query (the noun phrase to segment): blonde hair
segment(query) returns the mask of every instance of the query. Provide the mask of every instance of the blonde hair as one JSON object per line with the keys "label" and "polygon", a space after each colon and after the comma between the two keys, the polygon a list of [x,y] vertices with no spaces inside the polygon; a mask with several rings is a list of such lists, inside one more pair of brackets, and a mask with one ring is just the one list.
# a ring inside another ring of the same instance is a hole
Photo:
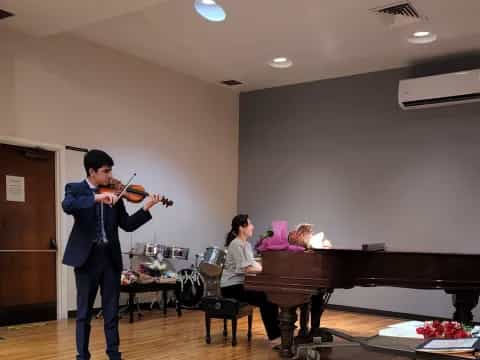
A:
{"label": "blonde hair", "polygon": [[312,224],[302,223],[303,224],[299,224],[296,229],[296,232],[300,234],[313,233],[313,226]]}
{"label": "blonde hair", "polygon": [[296,230],[291,231],[288,236],[288,242],[292,245],[302,246],[307,247],[309,246],[305,239],[305,235],[309,234],[313,234],[313,225],[311,224],[302,223],[297,226]]}

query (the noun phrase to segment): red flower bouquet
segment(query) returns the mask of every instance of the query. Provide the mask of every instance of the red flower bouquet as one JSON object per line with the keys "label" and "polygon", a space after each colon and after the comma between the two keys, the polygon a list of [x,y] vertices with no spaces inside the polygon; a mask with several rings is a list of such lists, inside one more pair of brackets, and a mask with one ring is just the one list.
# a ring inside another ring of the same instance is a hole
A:
{"label": "red flower bouquet", "polygon": [[445,321],[441,322],[437,320],[433,321],[429,321],[425,322],[423,327],[420,327],[416,329],[417,334],[423,335],[425,339],[436,338],[454,339],[471,337],[471,334],[468,328],[464,327],[461,323],[454,321]]}

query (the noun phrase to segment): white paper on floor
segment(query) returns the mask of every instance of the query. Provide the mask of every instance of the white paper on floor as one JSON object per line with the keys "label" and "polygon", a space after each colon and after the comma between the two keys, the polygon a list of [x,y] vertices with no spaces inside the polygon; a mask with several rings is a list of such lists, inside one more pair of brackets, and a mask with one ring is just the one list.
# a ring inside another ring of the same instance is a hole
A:
{"label": "white paper on floor", "polygon": [[408,322],[403,322],[390,325],[383,329],[379,330],[379,335],[382,336],[398,337],[407,338],[423,339],[423,335],[417,334],[416,329],[424,325],[424,323],[420,321],[406,321]]}

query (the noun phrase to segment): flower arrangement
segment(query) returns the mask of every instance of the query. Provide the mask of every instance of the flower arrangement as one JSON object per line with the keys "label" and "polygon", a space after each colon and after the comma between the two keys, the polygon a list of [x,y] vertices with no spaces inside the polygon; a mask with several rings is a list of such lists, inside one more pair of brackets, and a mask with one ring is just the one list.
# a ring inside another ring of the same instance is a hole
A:
{"label": "flower arrangement", "polygon": [[416,329],[417,334],[421,334],[425,339],[436,338],[454,339],[465,338],[471,337],[471,329],[465,326],[458,322],[454,321],[442,321],[436,320],[434,321],[429,321],[425,322],[423,326]]}

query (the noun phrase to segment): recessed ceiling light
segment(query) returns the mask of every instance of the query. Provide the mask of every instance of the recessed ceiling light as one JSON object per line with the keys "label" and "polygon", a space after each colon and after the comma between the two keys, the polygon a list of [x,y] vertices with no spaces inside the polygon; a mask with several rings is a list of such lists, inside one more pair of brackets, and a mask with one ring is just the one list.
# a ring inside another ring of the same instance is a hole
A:
{"label": "recessed ceiling light", "polygon": [[277,57],[273,59],[268,63],[271,67],[278,68],[287,68],[293,65],[293,62],[287,58],[285,57]]}
{"label": "recessed ceiling light", "polygon": [[194,7],[198,14],[204,18],[210,21],[215,22],[220,22],[225,20],[226,16],[224,9],[213,0],[195,0]]}
{"label": "recessed ceiling light", "polygon": [[427,31],[417,31],[412,34],[407,40],[409,43],[416,44],[426,44],[431,43],[437,40],[437,35],[431,32]]}
{"label": "recessed ceiling light", "polygon": [[418,32],[414,32],[413,35],[415,37],[425,37],[430,35],[431,33],[428,31],[416,31]]}

